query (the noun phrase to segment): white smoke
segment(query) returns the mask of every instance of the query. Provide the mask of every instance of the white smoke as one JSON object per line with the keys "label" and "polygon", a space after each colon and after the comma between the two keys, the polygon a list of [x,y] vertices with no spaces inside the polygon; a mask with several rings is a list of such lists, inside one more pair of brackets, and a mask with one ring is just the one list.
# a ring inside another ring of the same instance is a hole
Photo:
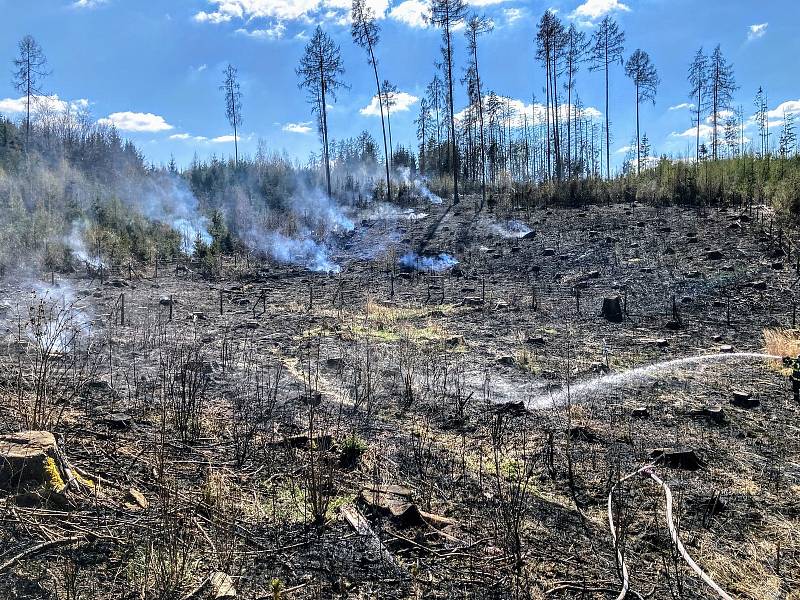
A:
{"label": "white smoke", "polygon": [[400,265],[409,268],[420,271],[425,271],[440,272],[452,268],[458,264],[458,260],[446,253],[441,253],[435,257],[421,256],[414,252],[409,252],[399,259]]}

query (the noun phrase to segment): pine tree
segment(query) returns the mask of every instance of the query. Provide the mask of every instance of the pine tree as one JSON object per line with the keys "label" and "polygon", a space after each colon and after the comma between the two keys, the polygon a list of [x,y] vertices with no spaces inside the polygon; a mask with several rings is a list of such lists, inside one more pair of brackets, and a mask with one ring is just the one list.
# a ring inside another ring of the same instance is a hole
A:
{"label": "pine tree", "polygon": [[693,100],[694,106],[693,111],[696,118],[696,164],[699,164],[700,152],[700,138],[701,122],[706,102],[706,92],[708,88],[708,59],[701,47],[696,53],[694,58],[689,68],[688,80],[691,85],[690,94],[690,99]]}
{"label": "pine tree", "polygon": [[446,74],[448,90],[447,103],[450,128],[449,134],[452,160],[453,192],[453,203],[457,204],[459,200],[458,183],[459,165],[454,112],[454,94],[453,71],[454,62],[453,53],[453,40],[452,36],[453,30],[459,26],[466,17],[467,7],[464,0],[433,0],[430,7],[429,20],[433,25],[442,29],[444,68]]}
{"label": "pine tree", "polygon": [[390,202],[392,197],[389,163],[391,158],[387,137],[386,127],[384,119],[384,107],[378,71],[378,64],[375,54],[375,48],[380,38],[380,28],[377,23],[373,9],[366,4],[366,0],[353,0],[351,15],[352,19],[351,34],[355,43],[367,51],[368,55],[368,62],[373,68],[376,87],[376,94],[379,104],[384,147],[384,157],[387,192],[387,197]]}
{"label": "pine tree", "polygon": [[640,171],[641,159],[639,140],[640,122],[639,108],[642,101],[651,100],[655,105],[656,92],[660,80],[655,67],[652,63],[648,54],[638,48],[628,60],[625,66],[625,70],[626,74],[634,83],[636,91],[636,125],[637,147],[637,175]]}
{"label": "pine tree", "polygon": [[330,151],[331,145],[328,138],[327,107],[328,97],[335,99],[336,90],[346,86],[340,79],[344,72],[340,49],[326,33],[318,25],[314,35],[306,46],[299,66],[295,71],[300,78],[299,87],[308,91],[308,100],[312,107],[312,111],[318,115],[318,127],[322,138],[326,183],[328,196],[332,195],[330,172]]}
{"label": "pine tree", "polygon": [[616,63],[622,64],[624,51],[625,35],[619,28],[618,24],[610,17],[606,15],[600,23],[593,36],[593,46],[591,51],[592,71],[603,70],[605,77],[605,126],[606,166],[607,178],[611,178],[610,171],[610,128],[609,105],[609,72],[610,66]]}
{"label": "pine tree", "polygon": [[718,158],[719,136],[719,121],[722,111],[730,109],[733,98],[733,93],[737,89],[732,66],[728,64],[721,51],[719,44],[712,54],[709,65],[709,86],[712,128],[711,134],[712,158],[715,162]]}
{"label": "pine tree", "polygon": [[235,158],[235,164],[238,165],[238,129],[242,122],[241,113],[242,107],[241,103],[242,97],[238,80],[238,71],[233,65],[228,64],[223,73],[224,77],[224,81],[220,88],[224,93],[226,108],[226,115],[234,132]]}

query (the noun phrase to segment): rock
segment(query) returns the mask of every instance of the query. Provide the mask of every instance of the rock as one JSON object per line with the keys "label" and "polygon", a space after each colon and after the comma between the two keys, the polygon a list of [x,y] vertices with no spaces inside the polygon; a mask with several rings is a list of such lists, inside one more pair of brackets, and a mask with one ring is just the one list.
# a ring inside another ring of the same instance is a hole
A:
{"label": "rock", "polygon": [[91,381],[86,382],[86,391],[93,393],[100,394],[115,394],[115,391],[108,381],[100,379],[90,380]]}
{"label": "rock", "polygon": [[527,409],[523,401],[510,401],[498,403],[495,407],[495,411],[498,413],[519,416],[526,413]]}
{"label": "rock", "polygon": [[720,349],[720,353],[733,353],[734,349],[731,345],[721,345],[719,351]]}
{"label": "rock", "polygon": [[674,320],[670,320],[665,323],[665,328],[672,331],[676,331],[680,329],[682,324],[678,321]]}
{"label": "rock", "polygon": [[597,279],[601,276],[599,271],[595,270],[589,272],[587,276],[588,276],[589,279]]}
{"label": "rock", "polygon": [[756,281],[751,284],[752,288],[759,291],[763,291],[767,289],[767,283],[764,281]]}
{"label": "rock", "polygon": [[689,271],[684,273],[685,278],[692,279],[696,279],[701,277],[702,273],[699,271]]}
{"label": "rock", "polygon": [[601,441],[600,437],[598,435],[588,428],[583,426],[574,426],[568,430],[570,439],[574,441],[584,441],[590,443],[595,443]]}
{"label": "rock", "polygon": [[470,296],[466,297],[462,300],[462,306],[469,306],[476,307],[484,305],[484,300],[480,297],[474,296]]}
{"label": "rock", "polygon": [[147,510],[149,507],[149,503],[145,496],[135,488],[133,486],[127,490],[125,499],[129,502],[127,502],[129,508]]}
{"label": "rock", "polygon": [[623,321],[622,304],[619,295],[612,297],[604,298],[602,304],[601,315],[607,320],[614,323],[620,323]]}
{"label": "rock", "polygon": [[466,346],[466,344],[463,336],[459,335],[454,335],[456,336],[451,336],[444,340],[444,344],[447,349],[454,349],[458,347]]}
{"label": "rock", "polygon": [[342,368],[344,364],[344,359],[340,357],[336,357],[332,358],[328,358],[325,363],[327,368],[335,370],[338,370]]}
{"label": "rock", "polygon": [[705,252],[705,258],[708,260],[715,261],[720,260],[724,258],[722,251],[718,249],[713,249]]}
{"label": "rock", "polygon": [[543,256],[548,257],[555,256],[555,250],[551,248],[545,248],[542,253]]}
{"label": "rock", "polygon": [[58,467],[58,452],[55,439],[52,433],[45,431],[24,431],[0,436],[0,484],[8,484],[15,485],[21,482],[32,482],[57,488],[64,485]]}
{"label": "rock", "polygon": [[744,409],[750,409],[758,407],[760,404],[760,400],[752,398],[752,394],[744,391],[736,390],[732,392],[732,396],[730,401],[733,406]]}
{"label": "rock", "polygon": [[497,357],[497,363],[506,366],[513,366],[516,364],[516,360],[513,356],[509,355],[505,355]]}
{"label": "rock", "polygon": [[590,369],[593,373],[600,374],[607,374],[610,370],[608,366],[604,363],[600,362],[594,362],[590,364]]}
{"label": "rock", "polygon": [[663,339],[658,339],[655,341],[655,345],[660,348],[665,348],[669,346],[669,342],[667,340]]}
{"label": "rock", "polygon": [[781,270],[785,267],[784,266],[783,262],[773,262],[771,266],[772,269],[775,270]]}
{"label": "rock", "polygon": [[530,240],[534,239],[535,235],[535,233],[534,231],[530,231],[521,237],[520,239],[525,240]]}
{"label": "rock", "polygon": [[649,410],[646,406],[641,406],[633,409],[631,415],[636,418],[648,418],[650,415]]}
{"label": "rock", "polygon": [[211,589],[211,597],[215,600],[228,600],[237,597],[237,592],[231,577],[222,571],[216,571],[209,576],[209,585]]}
{"label": "rock", "polygon": [[526,344],[531,345],[544,345],[548,342],[544,337],[540,336],[531,336],[526,339]]}
{"label": "rock", "polygon": [[704,463],[692,449],[666,449],[662,448],[652,450],[650,456],[668,468],[694,471],[702,467]]}

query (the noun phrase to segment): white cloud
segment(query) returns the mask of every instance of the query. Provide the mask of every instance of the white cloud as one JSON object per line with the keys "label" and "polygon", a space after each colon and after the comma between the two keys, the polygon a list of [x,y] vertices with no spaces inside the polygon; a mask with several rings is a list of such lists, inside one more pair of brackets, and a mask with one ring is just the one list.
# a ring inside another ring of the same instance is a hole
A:
{"label": "white cloud", "polygon": [[753,24],[748,27],[748,40],[751,41],[762,37],[767,33],[768,23],[762,23],[760,24]]}
{"label": "white cloud", "polygon": [[194,15],[194,20],[200,22],[207,22],[217,24],[230,21],[235,18],[249,21],[259,18],[266,18],[282,20],[294,20],[307,17],[318,9],[320,5],[320,0],[209,0],[210,4],[216,5],[216,9],[210,12],[202,11]]}
{"label": "white cloud", "polygon": [[304,121],[306,122],[291,123],[287,123],[283,124],[282,129],[283,131],[292,133],[305,134],[312,132],[312,126],[311,128],[312,121]]}
{"label": "white cloud", "polygon": [[92,9],[100,6],[106,4],[108,0],[76,0],[71,6],[77,9]]}
{"label": "white cloud", "polygon": [[150,113],[142,113],[126,111],[109,114],[109,116],[98,120],[98,124],[113,125],[119,130],[131,132],[159,132],[173,129],[173,126],[167,123],[163,117]]}
{"label": "white cloud", "polygon": [[[408,93],[404,92],[398,92],[391,94],[394,104],[390,109],[392,113],[408,111],[414,104],[418,102],[419,98]],[[369,105],[359,110],[360,114],[364,116],[381,116],[380,107],[377,95],[371,99]]]}
{"label": "white cloud", "polygon": [[241,136],[235,136],[232,134],[228,134],[213,138],[209,141],[212,143],[229,143],[235,141],[241,141]]}
{"label": "white cloud", "polygon": [[602,17],[614,11],[626,12],[630,12],[630,7],[618,0],[587,0],[579,6],[570,14],[570,18],[578,20],[585,24],[590,24]]}
{"label": "white cloud", "polygon": [[168,136],[170,140],[177,140],[186,141],[190,140],[198,142],[202,142],[207,141],[208,138],[204,136],[194,136],[190,134],[186,133],[179,133]]}
{"label": "white cloud", "polygon": [[[688,138],[695,139],[697,135],[697,126],[688,129],[682,132],[671,132],[670,137]],[[700,131],[700,140],[709,140],[713,131],[713,127],[706,124],[701,124],[699,129]],[[719,124],[718,129],[721,135],[722,133],[722,126]]]}
{"label": "white cloud", "polygon": [[[32,96],[31,109],[32,112],[55,112],[62,113],[69,109],[73,111],[87,110],[90,104],[87,99],[80,99],[69,101],[62,100],[59,96],[54,94],[50,96]],[[25,113],[27,106],[26,96],[18,98],[10,98],[0,99],[0,113],[8,115]]]}
{"label": "white cloud", "polygon": [[[499,117],[504,125],[510,124],[514,127],[523,127],[526,116],[529,127],[535,122],[542,125],[545,121],[547,114],[545,105],[539,103],[533,104],[528,104],[521,100],[501,96],[497,96],[502,108]],[[581,117],[596,120],[602,118],[602,113],[594,107],[583,107],[581,111]],[[570,111],[569,105],[561,104],[558,108],[558,115],[565,121]],[[455,120],[460,121],[467,116],[468,107],[455,114]],[[489,96],[484,96],[484,119],[488,119],[487,114]],[[577,107],[572,105],[572,118],[576,115]],[[511,117],[505,118],[506,109],[510,109]]]}
{"label": "white cloud", "polygon": [[250,30],[243,28],[236,29],[236,33],[239,34],[256,39],[280,39],[283,37],[286,27],[283,22],[277,21],[273,26],[262,29]]}
{"label": "white cloud", "polygon": [[521,19],[524,15],[523,9],[514,7],[515,8],[508,8],[503,11],[505,17],[508,24],[512,24]]}
{"label": "white cloud", "polygon": [[692,103],[682,103],[672,106],[670,106],[668,110],[670,111],[689,110],[693,110],[696,106]]}
{"label": "white cloud", "polygon": [[800,114],[800,99],[798,100],[791,100],[784,102],[776,107],[775,109],[768,112],[767,115],[769,119],[783,119],[785,114]]}
{"label": "white cloud", "polygon": [[429,4],[427,1],[415,0],[405,0],[396,6],[390,11],[389,16],[398,21],[412,27],[423,28],[428,26],[426,17],[429,13]]}

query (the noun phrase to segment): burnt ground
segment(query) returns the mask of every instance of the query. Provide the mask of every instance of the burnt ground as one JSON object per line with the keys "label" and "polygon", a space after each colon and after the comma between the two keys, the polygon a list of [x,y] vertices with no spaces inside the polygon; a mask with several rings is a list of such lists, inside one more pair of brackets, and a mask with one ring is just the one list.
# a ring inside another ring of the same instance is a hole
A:
{"label": "burnt ground", "polygon": [[[342,247],[339,258],[351,257],[340,274],[327,275],[240,258],[226,260],[215,279],[203,279],[190,265],[143,265],[100,281],[79,273],[57,275],[50,299],[65,293],[76,302],[70,316],[90,328],[95,351],[59,383],[75,387],[47,409],[64,454],[80,474],[76,490],[23,493],[19,487],[0,493],[0,563],[41,541],[76,538],[64,546],[31,555],[0,571],[0,596],[12,598],[185,598],[215,570],[229,574],[242,598],[614,598],[622,585],[608,524],[607,497],[615,481],[649,463],[674,494],[680,539],[701,568],[734,598],[796,598],[800,583],[800,423],[788,380],[776,361],[744,356],[677,365],[607,386],[602,380],[632,368],[700,354],[763,352],[765,329],[794,330],[795,259],[753,212],[620,205],[478,214],[465,202],[458,207],[426,206],[411,218],[365,219]],[[630,597],[704,598],[716,596],[674,551],[666,525],[664,492],[648,477],[634,476],[613,490],[613,514],[631,583]],[[20,325],[13,315],[38,301],[25,292],[32,284],[3,281],[6,321],[3,433],[23,428],[15,368],[29,374],[36,349],[15,342]],[[410,249],[426,256],[453,255],[460,264],[439,274],[402,269],[396,260]],[[624,320],[615,324],[599,314],[603,298],[619,296]],[[534,231],[523,238],[514,218]],[[125,323],[121,324],[120,295],[125,294]],[[208,585],[194,597],[212,597]]]}

